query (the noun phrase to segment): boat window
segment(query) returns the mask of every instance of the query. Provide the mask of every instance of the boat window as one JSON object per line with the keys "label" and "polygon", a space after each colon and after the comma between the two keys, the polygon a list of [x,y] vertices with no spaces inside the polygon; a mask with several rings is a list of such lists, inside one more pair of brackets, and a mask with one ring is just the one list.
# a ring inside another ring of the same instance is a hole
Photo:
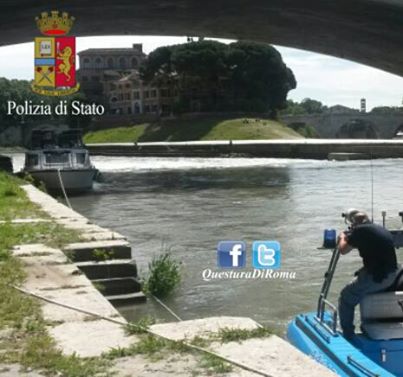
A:
{"label": "boat window", "polygon": [[47,164],[53,164],[64,163],[68,163],[69,161],[69,153],[45,153],[45,160]]}
{"label": "boat window", "polygon": [[76,162],[79,164],[85,164],[86,154],[87,153],[76,153]]}
{"label": "boat window", "polygon": [[39,159],[38,160],[38,155],[34,154],[26,154],[25,161],[25,165],[28,166],[34,166],[38,165]]}

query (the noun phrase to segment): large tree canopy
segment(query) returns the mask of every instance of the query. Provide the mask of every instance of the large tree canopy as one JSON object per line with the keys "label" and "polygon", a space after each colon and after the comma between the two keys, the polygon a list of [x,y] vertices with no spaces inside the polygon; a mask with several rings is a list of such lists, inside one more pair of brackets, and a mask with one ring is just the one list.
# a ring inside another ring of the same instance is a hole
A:
{"label": "large tree canopy", "polygon": [[221,111],[225,110],[246,111],[267,111],[272,112],[285,107],[288,92],[296,87],[296,80],[291,70],[285,65],[279,52],[273,47],[268,45],[250,42],[236,42],[228,45],[214,41],[201,41],[158,48],[149,55],[142,69],[142,78],[147,82],[153,82],[158,86],[170,85],[175,86],[182,111],[191,111],[191,101],[198,100],[202,105],[201,111]]}

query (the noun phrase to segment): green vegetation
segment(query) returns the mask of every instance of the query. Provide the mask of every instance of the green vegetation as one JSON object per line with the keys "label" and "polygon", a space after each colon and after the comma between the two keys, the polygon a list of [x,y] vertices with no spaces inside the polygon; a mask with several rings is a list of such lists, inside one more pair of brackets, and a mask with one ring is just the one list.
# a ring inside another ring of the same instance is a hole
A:
{"label": "green vegetation", "polygon": [[40,210],[39,207],[28,200],[23,189],[18,186],[25,182],[4,172],[0,171],[0,220],[5,220],[19,218],[26,218],[35,217],[48,218],[47,214]]}
{"label": "green vegetation", "polygon": [[149,264],[149,274],[144,284],[144,291],[153,295],[159,298],[164,298],[170,295],[174,291],[181,281],[180,266],[178,262],[174,260],[169,252],[168,252],[156,257],[155,256]]}
{"label": "green vegetation", "polygon": [[230,363],[226,362],[220,358],[210,354],[203,354],[200,363],[200,367],[208,369],[211,372],[215,374],[213,375],[219,374],[228,373],[232,371],[233,369],[232,365]]}
{"label": "green vegetation", "polygon": [[303,137],[300,134],[276,121],[258,118],[249,118],[225,119],[218,117],[200,117],[202,118],[190,119],[163,120],[153,123],[149,123],[127,127],[122,127],[90,132],[84,136],[84,142],[89,143],[128,142],[174,141],[215,140],[248,140],[271,139],[294,139]]}
{"label": "green vegetation", "polygon": [[150,53],[141,70],[142,76],[146,83],[152,82],[161,88],[175,93],[174,112],[181,113],[196,111],[208,112],[215,111],[246,111],[269,112],[273,114],[279,109],[285,107],[288,92],[296,87],[296,80],[291,70],[285,65],[279,52],[272,46],[260,43],[243,41],[226,44],[215,41],[200,41],[161,47]]}
{"label": "green vegetation", "polygon": [[149,124],[142,124],[134,126],[113,128],[101,130],[92,132],[88,132],[84,137],[84,142],[89,143],[117,142],[134,142],[139,140],[144,133],[146,128]]}
{"label": "green vegetation", "polygon": [[296,122],[288,125],[288,127],[292,129],[298,133],[306,138],[320,138],[319,134],[318,133],[313,126],[307,124],[303,122]]}
{"label": "green vegetation", "polygon": [[50,376],[59,375],[74,377],[84,377],[97,375],[102,376],[107,364],[105,360],[91,359],[84,359],[74,356],[65,356],[57,349],[55,343],[46,332],[46,324],[42,318],[40,307],[39,303],[33,299],[24,295],[10,286],[19,285],[23,282],[25,276],[21,262],[10,256],[0,264],[0,294],[2,298],[0,302],[0,363],[18,363],[27,368],[43,369],[45,374]]}
{"label": "green vegetation", "polygon": [[92,253],[95,259],[95,261],[100,262],[101,262],[113,259],[114,253],[114,251],[112,250],[99,249],[95,249]]}
{"label": "green vegetation", "polygon": [[[59,103],[60,99],[59,97],[52,97],[35,94],[31,89],[29,80],[18,80],[14,79],[10,80],[0,76],[0,129],[13,125],[21,125],[21,115],[19,115],[14,112],[8,116],[7,111],[7,102],[10,100],[15,101],[18,105],[26,101],[32,101],[32,103],[37,104],[43,103],[45,105],[50,105],[53,109]],[[24,121],[27,122],[41,120],[53,121],[54,120],[68,124],[72,127],[77,127],[82,128],[88,126],[91,120],[91,116],[87,115],[80,115],[76,116],[70,115],[56,116],[55,120],[55,115],[28,115],[24,117]],[[67,108],[71,108],[71,102],[77,100],[83,103],[88,103],[88,101],[83,93],[79,92],[64,98],[63,99],[67,100]],[[56,113],[52,111],[52,114]]]}
{"label": "green vegetation", "polygon": [[300,103],[292,100],[287,100],[286,107],[281,110],[280,113],[282,115],[298,115],[315,114],[319,114],[324,112],[328,110],[328,107],[324,105],[319,101],[309,98],[304,98]]}
{"label": "green vegetation", "polygon": [[[46,331],[46,324],[42,317],[40,306],[38,301],[24,295],[12,287],[21,285],[25,279],[25,275],[21,261],[11,255],[11,249],[14,245],[28,243],[40,242],[59,247],[67,242],[73,242],[79,236],[76,232],[68,230],[52,222],[47,223],[13,224],[7,222],[0,225],[0,363],[19,363],[22,367],[40,369],[46,376],[62,375],[68,377],[106,376],[107,361],[98,359],[82,359],[76,356],[66,356],[62,354]],[[11,219],[15,217],[26,217],[27,213],[33,217],[44,217],[43,213],[29,201],[24,192],[19,186],[22,181],[0,172],[0,211],[2,218]]]}
{"label": "green vegetation", "polygon": [[147,316],[142,318],[138,321],[136,322],[129,322],[126,327],[125,331],[129,334],[142,334],[146,333],[149,327],[155,323],[155,319],[151,317]]}
{"label": "green vegetation", "polygon": [[252,338],[256,338],[265,337],[272,335],[273,333],[271,330],[265,327],[260,327],[250,330],[243,329],[239,329],[225,328],[221,329],[218,335],[222,342],[241,341]]}

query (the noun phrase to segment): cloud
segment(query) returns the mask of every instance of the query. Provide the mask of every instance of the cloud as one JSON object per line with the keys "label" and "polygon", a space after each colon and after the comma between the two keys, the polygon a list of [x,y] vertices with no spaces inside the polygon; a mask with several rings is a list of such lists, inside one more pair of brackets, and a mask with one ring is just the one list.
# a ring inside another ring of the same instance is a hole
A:
{"label": "cloud", "polygon": [[342,104],[350,107],[359,108],[361,98],[367,98],[367,108],[384,105],[395,106],[400,106],[402,99],[403,78],[377,69],[349,61],[315,53],[282,47],[277,47],[282,54],[284,61],[293,71],[297,79],[298,84],[297,89],[291,92],[289,97],[299,101],[307,97],[318,99],[328,105]]}

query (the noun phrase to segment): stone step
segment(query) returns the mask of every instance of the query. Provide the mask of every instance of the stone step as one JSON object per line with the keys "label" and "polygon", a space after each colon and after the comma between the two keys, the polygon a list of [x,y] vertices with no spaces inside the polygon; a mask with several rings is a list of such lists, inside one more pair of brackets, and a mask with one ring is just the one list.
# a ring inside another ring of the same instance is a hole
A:
{"label": "stone step", "polygon": [[121,259],[108,260],[110,261],[100,262],[88,261],[76,263],[76,266],[91,280],[101,279],[122,278],[126,277],[137,278],[137,268],[135,260]]}
{"label": "stone step", "polygon": [[111,259],[131,259],[131,248],[129,243],[124,240],[105,240],[103,241],[95,241],[75,243],[70,244],[64,247],[64,251],[73,262],[92,261],[101,261]]}
{"label": "stone step", "polygon": [[135,292],[137,293],[123,294],[119,295],[105,296],[106,299],[114,305],[122,305],[135,304],[142,303],[146,302],[147,299],[143,292]]}
{"label": "stone step", "polygon": [[135,293],[141,291],[141,283],[137,279],[124,277],[124,278],[99,279],[92,280],[92,284],[93,282],[97,288],[102,294],[106,296],[110,296],[126,294]]}

